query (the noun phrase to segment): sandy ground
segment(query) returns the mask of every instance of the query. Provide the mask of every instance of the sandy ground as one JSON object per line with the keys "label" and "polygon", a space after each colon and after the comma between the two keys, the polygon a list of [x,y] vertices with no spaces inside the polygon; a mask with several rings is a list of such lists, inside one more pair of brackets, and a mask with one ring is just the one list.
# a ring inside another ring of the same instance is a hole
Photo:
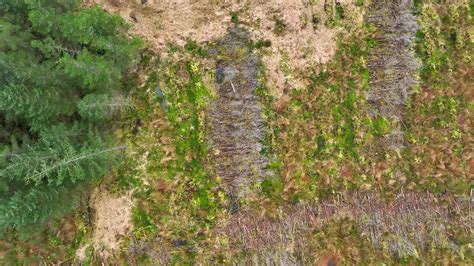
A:
{"label": "sandy ground", "polygon": [[[336,43],[335,38],[337,34],[349,31],[349,27],[326,27],[325,22],[334,16],[334,12],[327,11],[329,5],[324,8],[325,1],[303,0],[234,0],[230,1],[219,0],[89,0],[90,4],[97,3],[111,13],[118,13],[131,24],[131,33],[144,38],[152,49],[159,53],[166,53],[168,43],[184,44],[188,38],[200,43],[220,39],[225,35],[233,13],[238,19],[253,35],[253,40],[271,40],[271,45],[263,57],[263,62],[267,70],[267,83],[273,95],[279,97],[286,91],[296,87],[304,86],[310,69],[327,62],[332,58],[336,50]],[[350,25],[354,28],[360,26],[363,20],[361,8],[355,7],[355,0],[343,0],[338,1],[344,9],[344,25]],[[282,26],[282,32],[276,31],[278,20]],[[326,1],[331,4],[337,1]]]}
{"label": "sandy ground", "polygon": [[113,195],[106,191],[98,187],[93,193],[90,204],[94,211],[94,229],[91,243],[89,245],[85,245],[78,249],[76,255],[79,260],[83,260],[85,257],[85,251],[91,244],[101,257],[106,258],[110,256],[115,251],[119,250],[121,237],[125,236],[132,228],[131,214],[133,205],[131,198],[131,194],[121,196]]}

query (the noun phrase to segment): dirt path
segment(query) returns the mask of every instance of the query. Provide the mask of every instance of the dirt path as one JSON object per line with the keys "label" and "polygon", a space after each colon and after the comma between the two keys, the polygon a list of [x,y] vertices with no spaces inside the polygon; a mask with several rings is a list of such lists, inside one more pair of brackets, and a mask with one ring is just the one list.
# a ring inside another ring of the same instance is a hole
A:
{"label": "dirt path", "polygon": [[211,105],[208,113],[209,125],[209,141],[213,158],[218,176],[223,179],[227,192],[232,198],[237,199],[244,196],[252,183],[269,175],[265,168],[269,160],[260,154],[262,147],[261,142],[264,136],[264,122],[261,114],[262,108],[255,91],[258,86],[258,70],[259,58],[246,45],[250,37],[249,33],[242,29],[234,27],[229,29],[229,34],[220,41],[216,71],[216,90],[217,98]]}
{"label": "dirt path", "polygon": [[376,34],[375,38],[379,44],[372,49],[369,57],[370,87],[368,95],[368,101],[371,109],[370,112],[375,117],[384,117],[392,121],[394,129],[383,139],[383,145],[391,149],[400,149],[404,147],[403,124],[403,115],[406,103],[410,95],[411,89],[418,84],[417,76],[417,72],[421,65],[420,60],[416,58],[413,48],[418,27],[416,18],[413,14],[413,0],[383,0],[379,1],[374,1],[371,6],[367,21],[376,27]]}

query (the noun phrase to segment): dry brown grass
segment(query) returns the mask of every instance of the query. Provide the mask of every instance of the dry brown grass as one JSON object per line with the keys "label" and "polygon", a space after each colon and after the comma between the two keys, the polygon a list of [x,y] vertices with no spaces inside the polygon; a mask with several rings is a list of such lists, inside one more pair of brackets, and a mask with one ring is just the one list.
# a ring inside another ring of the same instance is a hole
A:
{"label": "dry brown grass", "polygon": [[[120,196],[110,194],[109,192],[101,188],[97,188],[94,192],[91,199],[91,204],[95,212],[94,230],[92,238],[92,245],[100,257],[106,259],[111,256],[115,252],[120,249],[121,240],[130,232],[133,227],[131,220],[131,215],[133,204],[131,198],[131,194]],[[85,260],[85,252],[89,245],[85,245],[77,251],[77,256],[80,261]]]}
{"label": "dry brown grass", "polygon": [[[350,30],[345,27],[361,27],[363,19],[363,9],[355,5],[356,0],[349,0],[339,1],[345,9],[346,19],[345,26],[329,27],[324,23],[332,17],[333,13],[325,11],[325,1],[299,0],[288,1],[276,0],[235,0],[229,1],[217,0],[213,1],[205,0],[150,0],[146,1],[134,0],[86,0],[88,4],[98,4],[111,13],[117,13],[130,23],[131,27],[130,32],[143,38],[155,52],[162,54],[167,52],[167,43],[185,44],[187,39],[191,39],[201,43],[218,40],[226,34],[226,30],[231,24],[231,14],[237,14],[240,23],[253,34],[255,40],[270,40],[271,44],[262,59],[267,68],[268,84],[273,94],[278,97],[282,96],[284,91],[307,85],[307,78],[308,70],[320,64],[326,63],[333,58],[336,51],[336,37],[338,33],[346,33]],[[286,26],[282,34],[275,34],[275,19],[281,20]],[[313,18],[317,18],[317,25],[312,22]]]}

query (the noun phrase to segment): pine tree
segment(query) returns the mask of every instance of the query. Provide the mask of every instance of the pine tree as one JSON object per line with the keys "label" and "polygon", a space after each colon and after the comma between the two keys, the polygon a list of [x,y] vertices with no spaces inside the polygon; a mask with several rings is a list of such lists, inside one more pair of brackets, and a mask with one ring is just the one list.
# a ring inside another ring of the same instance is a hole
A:
{"label": "pine tree", "polygon": [[124,20],[117,15],[110,15],[104,12],[98,7],[96,6],[89,9],[84,9],[76,13],[69,13],[62,17],[63,22],[60,29],[63,36],[72,42],[76,42],[94,49],[108,51],[113,49],[115,45],[114,41],[120,39],[120,35],[126,30],[127,26]]}
{"label": "pine tree", "polygon": [[0,51],[15,51],[19,49],[23,49],[28,47],[31,36],[31,32],[28,30],[24,31],[19,25],[12,24],[11,22],[4,20],[0,20]]}
{"label": "pine tree", "polygon": [[114,63],[100,56],[94,55],[86,49],[84,48],[77,57],[75,57],[68,55],[63,56],[60,60],[60,65],[63,67],[64,71],[69,77],[77,79],[80,85],[88,90],[95,91],[103,89],[110,89],[118,86],[121,76],[120,68],[117,67]]}

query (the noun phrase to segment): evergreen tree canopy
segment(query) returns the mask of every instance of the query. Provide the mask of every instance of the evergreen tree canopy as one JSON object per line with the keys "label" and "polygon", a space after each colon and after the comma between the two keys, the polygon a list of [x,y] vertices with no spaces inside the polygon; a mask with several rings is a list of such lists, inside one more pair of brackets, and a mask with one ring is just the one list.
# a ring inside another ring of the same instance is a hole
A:
{"label": "evergreen tree canopy", "polygon": [[0,230],[15,229],[21,233],[27,232],[54,217],[59,217],[75,206],[75,193],[88,182],[107,173],[118,151],[125,147],[113,144],[109,136],[110,125],[104,125],[103,120],[108,121],[128,103],[122,92],[123,77],[137,63],[141,41],[127,36],[127,24],[119,16],[108,14],[96,6],[89,8],[81,7],[78,0],[2,0],[0,4]]}

